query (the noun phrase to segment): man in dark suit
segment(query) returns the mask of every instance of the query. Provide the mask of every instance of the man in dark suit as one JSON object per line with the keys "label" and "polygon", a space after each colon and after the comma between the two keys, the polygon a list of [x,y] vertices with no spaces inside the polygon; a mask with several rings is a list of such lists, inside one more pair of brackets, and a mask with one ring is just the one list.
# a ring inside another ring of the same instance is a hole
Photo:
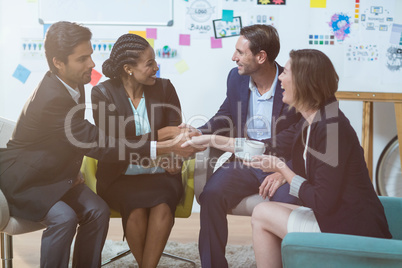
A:
{"label": "man in dark suit", "polygon": [[[204,125],[198,129],[204,134],[215,134],[241,138],[245,137],[257,140],[267,140],[274,144],[274,136],[300,120],[300,115],[282,102],[282,90],[277,79],[283,68],[274,61],[279,52],[280,46],[278,33],[272,26],[260,25],[254,25],[242,28],[232,60],[237,62],[238,67],[230,71],[227,81],[227,96],[217,113]],[[245,197],[258,193],[260,185],[269,174],[256,169],[243,166],[237,161],[233,161],[224,165],[209,178],[200,196],[201,211],[200,215],[201,225],[199,237],[199,249],[202,267],[216,267],[223,268],[228,266],[225,256],[225,249],[227,241],[228,229],[226,216],[228,210],[234,207]],[[297,199],[289,195],[289,185],[277,178],[276,182],[275,193],[269,200],[291,203],[295,203]],[[277,176],[275,173],[270,176]]]}
{"label": "man in dark suit", "polygon": [[84,84],[90,82],[92,69],[95,65],[91,58],[92,48],[90,40],[92,35],[88,28],[69,22],[59,22],[52,25],[47,32],[44,44],[46,56],[50,69],[26,103],[18,120],[12,137],[8,143],[6,149],[0,151],[0,186],[8,201],[11,215],[32,221],[41,222],[46,228],[42,235],[40,267],[68,267],[71,244],[76,233],[73,261],[73,267],[101,267],[101,253],[108,229],[109,209],[105,202],[85,185],[79,172],[84,154],[106,162],[129,161],[131,153],[135,153],[140,156],[155,158],[157,154],[173,152],[183,156],[188,156],[194,153],[194,148],[186,151],[180,147],[182,141],[180,136],[173,140],[161,142],[146,140],[127,140],[122,132],[116,138],[104,136],[104,132],[84,119],[85,101]]}

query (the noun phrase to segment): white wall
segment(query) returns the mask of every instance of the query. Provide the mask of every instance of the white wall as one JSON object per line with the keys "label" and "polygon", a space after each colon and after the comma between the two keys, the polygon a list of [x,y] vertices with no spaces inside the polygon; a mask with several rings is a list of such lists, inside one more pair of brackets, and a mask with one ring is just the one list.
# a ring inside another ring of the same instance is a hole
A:
{"label": "white wall", "polygon": [[[189,66],[189,70],[180,75],[173,67],[174,60],[160,67],[162,76],[170,79],[176,88],[181,101],[185,120],[189,121],[197,116],[201,118],[209,118],[215,113],[225,98],[226,84],[226,78],[229,70],[236,65],[231,60],[237,38],[235,37],[222,39],[223,49],[211,49],[209,38],[191,38],[191,46],[178,46],[178,34],[185,33],[185,18],[187,3],[183,0],[174,0],[174,27],[158,27],[158,38],[155,42],[156,48],[167,42],[179,49],[179,60],[184,59]],[[10,1],[0,0],[0,116],[16,121],[26,100],[43,76],[47,69],[47,65],[43,54],[35,55],[24,54],[22,50],[22,40],[29,38],[35,40],[43,38],[43,27],[38,22],[38,16],[37,1],[17,0]],[[393,105],[386,103],[376,103],[374,107],[374,161],[375,165],[382,150],[388,141],[396,134],[395,117]],[[98,40],[104,39],[114,40],[129,30],[146,30],[146,26],[89,26],[93,33],[93,39]],[[350,120],[360,138],[362,125],[362,104],[358,102],[341,101],[341,107]],[[12,75],[18,64],[28,67],[32,72],[25,84],[12,77]],[[278,59],[279,64],[284,65],[288,57],[288,53],[291,48],[303,47],[303,44],[293,43],[282,44],[282,49]],[[94,54],[96,69],[100,72],[103,58]],[[92,85],[86,85],[87,102]],[[289,32],[280,30],[278,26],[280,36],[285,37]],[[281,24],[294,23],[290,20],[281,19]],[[199,121],[193,121],[193,125],[198,126],[203,122]],[[218,1],[219,5],[224,1]],[[194,211],[199,209],[195,206]]]}

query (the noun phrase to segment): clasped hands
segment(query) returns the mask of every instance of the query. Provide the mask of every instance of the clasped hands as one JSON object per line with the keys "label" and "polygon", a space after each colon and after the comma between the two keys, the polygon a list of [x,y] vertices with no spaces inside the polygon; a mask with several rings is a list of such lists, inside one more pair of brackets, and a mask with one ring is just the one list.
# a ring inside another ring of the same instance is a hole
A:
{"label": "clasped hands", "polygon": [[166,141],[169,147],[171,148],[172,154],[164,155],[160,164],[161,167],[165,169],[168,173],[173,174],[179,173],[181,170],[181,164],[184,158],[190,157],[196,153],[205,150],[205,147],[204,149],[191,146],[185,147],[181,145],[187,141],[192,139],[192,137],[201,135],[201,133],[195,128],[189,125],[182,124],[178,126],[168,126],[158,130],[158,141]]}

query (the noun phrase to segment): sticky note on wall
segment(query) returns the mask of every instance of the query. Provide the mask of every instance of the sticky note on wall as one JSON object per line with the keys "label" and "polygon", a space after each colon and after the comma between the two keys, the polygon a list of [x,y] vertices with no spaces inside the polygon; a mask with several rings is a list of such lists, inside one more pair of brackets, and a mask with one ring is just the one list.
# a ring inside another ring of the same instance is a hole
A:
{"label": "sticky note on wall", "polygon": [[158,66],[158,70],[156,74],[156,77],[160,78],[161,76],[160,77],[161,68],[160,64],[156,65]]}
{"label": "sticky note on wall", "polygon": [[25,83],[26,82],[28,78],[31,73],[31,71],[25,67],[20,64],[19,64],[14,72],[12,76],[14,77],[23,83]]}
{"label": "sticky note on wall", "polygon": [[146,33],[146,31],[129,31],[129,33],[138,35],[144,38],[147,38]]}
{"label": "sticky note on wall", "polygon": [[326,0],[310,0],[310,8],[326,8]]}
{"label": "sticky note on wall", "polygon": [[157,29],[155,28],[147,28],[146,31],[146,38],[157,39]]}
{"label": "sticky note on wall", "polygon": [[92,69],[91,78],[90,84],[94,86],[97,85],[102,76],[103,75],[94,69]]}
{"label": "sticky note on wall", "polygon": [[222,10],[222,21],[226,21],[231,22],[233,21],[233,14],[234,14],[233,10]]}
{"label": "sticky note on wall", "polygon": [[52,25],[50,24],[44,24],[43,27],[43,38],[45,38],[48,28]]}
{"label": "sticky note on wall", "polygon": [[150,38],[146,38],[146,39],[151,46],[153,49],[154,47],[154,39]]}
{"label": "sticky note on wall", "polygon": [[190,43],[191,38],[190,40],[190,35],[188,34],[180,34],[179,37],[179,45],[186,46],[190,46],[191,41]]}
{"label": "sticky note on wall", "polygon": [[187,64],[184,60],[182,60],[178,62],[175,65],[175,67],[180,74],[184,73],[185,71],[189,70],[189,68]]}
{"label": "sticky note on wall", "polygon": [[222,39],[216,39],[213,37],[211,37],[211,48],[222,48]]}

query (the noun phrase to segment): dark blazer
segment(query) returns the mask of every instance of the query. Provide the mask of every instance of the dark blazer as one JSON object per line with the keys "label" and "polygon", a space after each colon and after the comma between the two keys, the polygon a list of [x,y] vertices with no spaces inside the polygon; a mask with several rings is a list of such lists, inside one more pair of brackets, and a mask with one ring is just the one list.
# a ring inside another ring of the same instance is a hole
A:
{"label": "dark blazer", "polygon": [[149,156],[150,150],[149,141],[142,142],[134,150],[126,146],[126,142],[112,138],[106,138],[102,131],[84,119],[85,103],[84,86],[78,86],[81,94],[78,106],[65,87],[54,74],[48,72],[25,104],[17,123],[13,134],[5,149],[0,152],[0,186],[7,199],[11,215],[34,221],[40,221],[48,211],[71,187],[80,169],[84,154],[103,161],[117,161],[119,157],[127,160],[133,150],[143,156]]}
{"label": "dark blazer", "polygon": [[308,180],[303,182],[299,191],[299,197],[303,205],[312,209],[322,232],[349,234],[387,238],[391,237],[383,208],[373,188],[364,159],[364,155],[357,136],[349,121],[339,109],[339,105],[334,97],[327,105],[318,112],[311,126],[306,161],[307,170],[305,171],[303,155],[305,144],[307,125],[296,136],[292,152],[292,159],[294,172]]}
{"label": "dark blazer", "polygon": [[[105,130],[106,134],[111,136],[122,135],[131,139],[151,140],[158,141],[157,131],[162,128],[168,126],[177,126],[182,122],[180,102],[174,87],[168,79],[158,79],[153,86],[146,86],[144,89],[144,94],[148,117],[151,127],[151,133],[140,136],[135,135],[136,131],[133,111],[130,104],[128,96],[120,79],[112,79],[102,82],[104,93],[99,85],[93,88],[91,96],[93,108],[93,114],[96,125]],[[101,195],[110,184],[122,174],[124,174],[129,164],[124,162],[118,163],[112,163],[105,161],[99,161],[97,172],[97,192]],[[115,107],[115,109],[99,109],[103,105],[106,107]],[[119,121],[119,116],[125,123],[122,125]],[[133,159],[139,159],[136,155]]]}
{"label": "dark blazer", "polygon": [[[223,135],[233,137],[246,137],[246,125],[250,93],[249,84],[250,76],[246,75],[238,75],[238,68],[233,68],[230,72],[227,79],[227,89],[226,98],[216,114],[205,124],[199,128],[203,134],[210,134],[214,133],[219,135]],[[295,112],[295,109],[288,110],[288,105],[282,102],[282,98],[283,88],[282,90],[279,80],[276,86],[274,98],[271,128],[272,137],[300,120],[301,115]],[[278,75],[283,72],[283,67],[276,63],[278,67]]]}

